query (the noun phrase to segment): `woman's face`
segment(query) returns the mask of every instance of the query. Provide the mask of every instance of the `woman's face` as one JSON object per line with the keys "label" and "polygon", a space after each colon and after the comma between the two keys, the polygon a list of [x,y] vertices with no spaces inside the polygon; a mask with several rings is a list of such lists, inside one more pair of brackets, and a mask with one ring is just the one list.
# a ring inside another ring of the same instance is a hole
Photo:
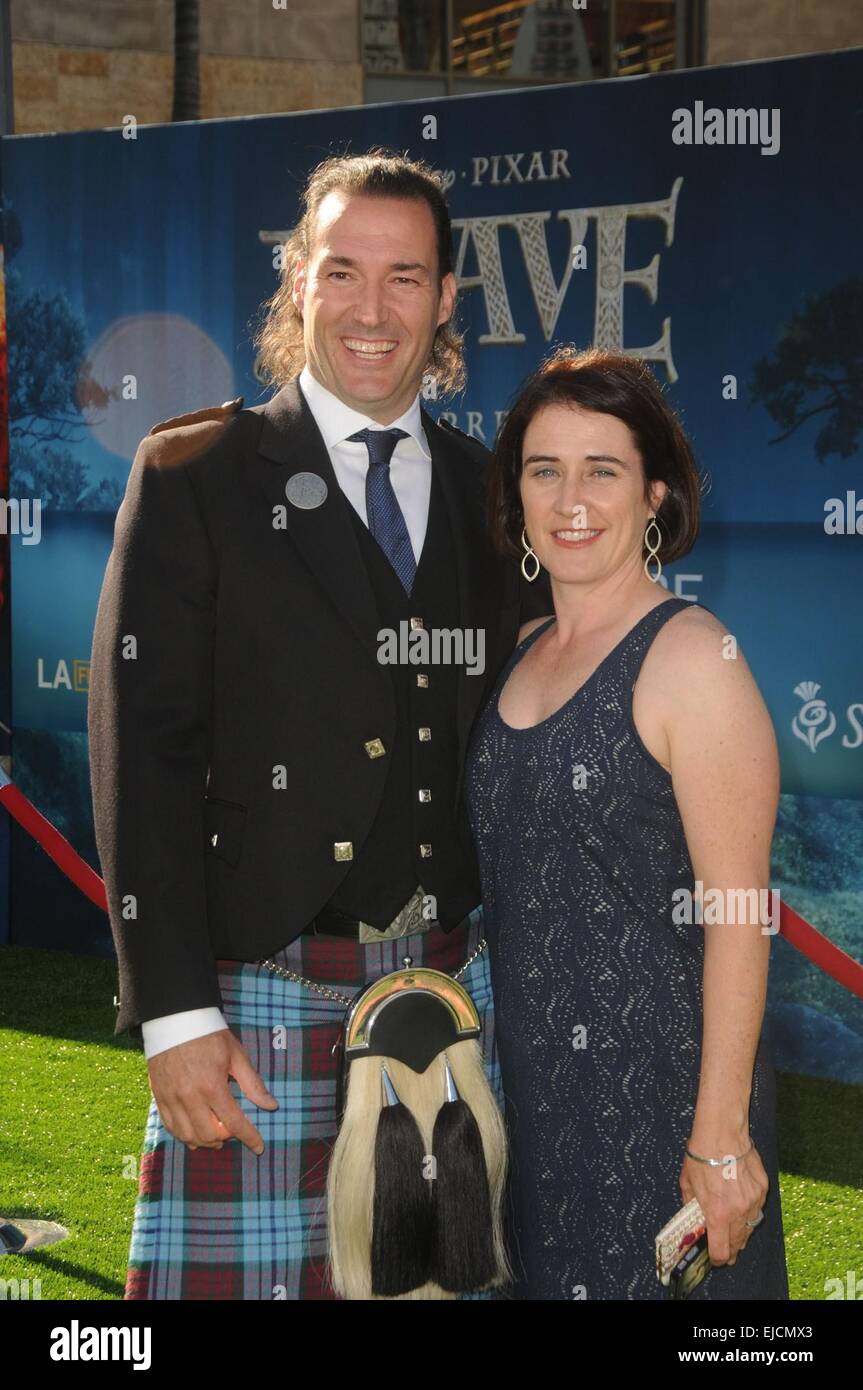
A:
{"label": "woman's face", "polygon": [[653,482],[649,500],[645,496],[645,481],[641,457],[628,426],[614,416],[573,406],[556,404],[542,407],[533,417],[523,439],[520,490],[528,542],[554,580],[593,583],[642,568],[643,538],[649,516],[657,510],[667,490],[665,482]]}

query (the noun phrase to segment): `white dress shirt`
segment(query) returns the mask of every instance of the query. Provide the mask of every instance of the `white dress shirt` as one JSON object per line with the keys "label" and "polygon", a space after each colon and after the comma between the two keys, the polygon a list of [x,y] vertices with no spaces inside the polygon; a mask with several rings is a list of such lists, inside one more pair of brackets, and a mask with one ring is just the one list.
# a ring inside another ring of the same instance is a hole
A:
{"label": "white dress shirt", "polygon": [[[319,382],[306,366],[299,375],[299,386],[325,443],[339,486],[363,522],[368,525],[365,497],[365,486],[369,463],[367,446],[347,438],[361,429],[401,428],[408,437],[397,441],[390,464],[390,479],[407,527],[415,559],[419,563],[427,527],[432,475],[431,454],[422,425],[418,392],[408,410],[386,427],[347,405]],[[221,1011],[214,1006],[178,1012],[142,1022],[142,1036],[146,1060],[169,1048],[229,1027]]]}

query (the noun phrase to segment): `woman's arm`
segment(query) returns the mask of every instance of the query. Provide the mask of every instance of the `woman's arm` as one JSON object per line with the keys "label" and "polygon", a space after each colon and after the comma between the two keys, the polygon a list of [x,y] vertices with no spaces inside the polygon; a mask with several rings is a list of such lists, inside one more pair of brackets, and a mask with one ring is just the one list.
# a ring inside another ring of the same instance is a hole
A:
{"label": "woman's arm", "polygon": [[[744,658],[716,618],[695,609],[679,624],[669,624],[666,633],[677,627],[664,668],[669,684],[665,704],[670,769],[696,880],[703,884],[705,945],[702,1061],[697,1103],[688,1147],[701,1157],[742,1156],[750,1145],[748,1121],[753,1067],[764,1012],[770,944],[768,890],[771,845],[778,801],[779,769],[775,737],[769,715]],[[685,1198],[697,1195],[708,1219],[711,1258],[717,1263],[733,1259],[748,1237],[767,1191],[767,1179],[755,1150],[747,1159],[721,1170],[685,1157],[680,1181]]]}

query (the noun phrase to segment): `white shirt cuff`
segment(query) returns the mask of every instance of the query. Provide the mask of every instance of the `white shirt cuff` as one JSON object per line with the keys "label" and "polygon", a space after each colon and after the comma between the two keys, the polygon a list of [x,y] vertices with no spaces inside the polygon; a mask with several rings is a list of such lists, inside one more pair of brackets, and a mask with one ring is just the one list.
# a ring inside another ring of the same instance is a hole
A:
{"label": "white shirt cuff", "polygon": [[169,1048],[228,1027],[220,1010],[214,1006],[183,1011],[142,1022],[141,1027],[146,1060]]}

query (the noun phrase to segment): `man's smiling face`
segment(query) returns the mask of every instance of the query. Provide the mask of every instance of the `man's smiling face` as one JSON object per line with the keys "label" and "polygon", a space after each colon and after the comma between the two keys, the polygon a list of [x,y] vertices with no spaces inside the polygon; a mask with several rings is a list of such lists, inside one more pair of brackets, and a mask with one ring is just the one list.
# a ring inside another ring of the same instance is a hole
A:
{"label": "man's smiling face", "polygon": [[423,199],[370,197],[333,191],[323,199],[318,210],[307,263],[297,263],[292,298],[303,318],[306,362],[317,380],[350,406],[385,425],[406,411],[419,389],[437,327],[452,315],[457,282],[450,272],[439,285],[434,217]]}

